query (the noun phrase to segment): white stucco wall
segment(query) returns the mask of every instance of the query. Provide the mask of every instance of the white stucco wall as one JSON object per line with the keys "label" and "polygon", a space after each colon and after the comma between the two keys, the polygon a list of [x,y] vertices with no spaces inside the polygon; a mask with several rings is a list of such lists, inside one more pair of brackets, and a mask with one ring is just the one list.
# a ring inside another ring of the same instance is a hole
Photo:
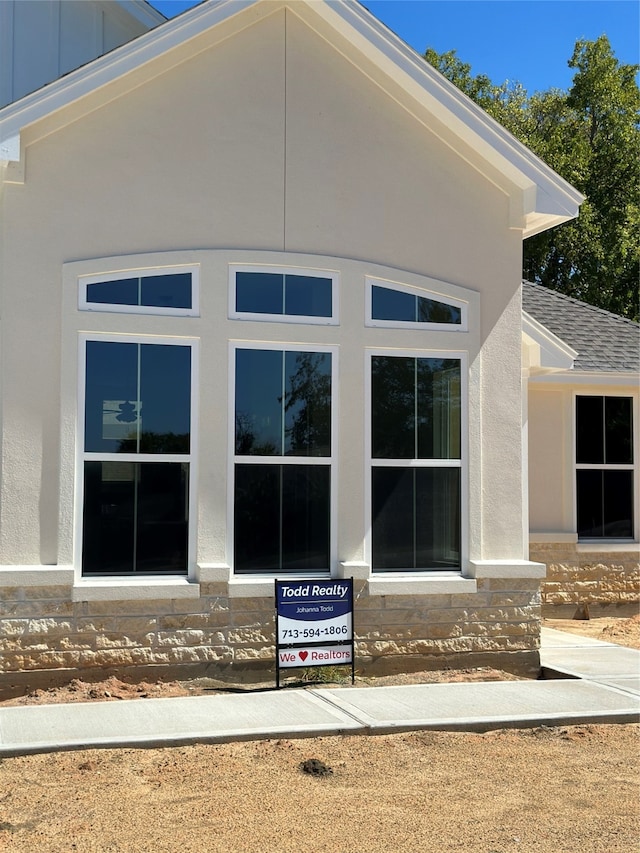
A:
{"label": "white stucco wall", "polygon": [[[521,560],[523,556],[520,395],[520,233],[508,230],[508,199],[289,12],[281,11],[148,83],[77,120],[69,107],[67,125],[46,136],[35,126],[22,134],[26,150],[26,182],[4,187],[2,500],[0,511],[0,564],[66,564],[71,557],[72,484],[68,478],[75,457],[72,419],[76,396],[75,334],[90,323],[110,331],[176,333],[175,320],[132,317],[84,317],[72,312],[71,278],[63,279],[63,265],[91,259],[178,251],[179,263],[195,258],[203,265],[202,318],[181,322],[179,334],[202,335],[201,431],[198,559],[209,563],[224,559],[228,549],[225,519],[227,340],[238,333],[227,318],[227,280],[222,268],[230,259],[241,260],[243,250],[303,253],[314,258],[318,267],[340,268],[343,276],[341,327],[305,327],[299,339],[341,345],[341,456],[339,561],[363,557],[363,461],[353,453],[361,447],[363,347],[367,340],[362,311],[361,277],[375,264],[437,279],[478,294],[480,305],[474,332],[468,335],[392,332],[377,336],[388,347],[464,349],[469,353],[469,430],[468,557],[473,560]],[[283,326],[264,323],[250,333],[280,341]],[[189,255],[189,251],[226,250],[220,254]]]}

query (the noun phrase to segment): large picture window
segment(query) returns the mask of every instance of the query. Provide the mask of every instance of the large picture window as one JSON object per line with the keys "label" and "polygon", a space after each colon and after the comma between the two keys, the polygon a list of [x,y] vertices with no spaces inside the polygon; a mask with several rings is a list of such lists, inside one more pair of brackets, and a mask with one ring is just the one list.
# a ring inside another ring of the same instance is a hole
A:
{"label": "large picture window", "polygon": [[633,526],[634,462],[633,439],[633,401],[631,397],[604,396],[577,396],[576,401],[576,492],[577,530],[579,538],[632,538],[634,534]]}
{"label": "large picture window", "polygon": [[169,574],[184,575],[188,569],[189,486],[192,445],[191,379],[192,371],[192,346],[131,341],[87,340],[84,346],[84,448],[82,570],[84,576]]}
{"label": "large picture window", "polygon": [[335,357],[327,350],[276,349],[256,346],[250,348],[238,347],[235,351],[235,388],[234,431],[235,455],[234,490],[234,565],[236,573],[330,571],[332,424],[332,377]]}
{"label": "large picture window", "polygon": [[374,572],[389,571],[461,568],[461,361],[457,358],[422,357],[394,355],[371,355],[371,507],[372,567]]}

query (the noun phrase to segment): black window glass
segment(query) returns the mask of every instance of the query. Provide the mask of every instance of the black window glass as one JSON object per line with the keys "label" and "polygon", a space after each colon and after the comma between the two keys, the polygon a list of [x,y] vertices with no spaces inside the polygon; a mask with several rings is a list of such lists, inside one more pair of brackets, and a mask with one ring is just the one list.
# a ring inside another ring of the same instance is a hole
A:
{"label": "black window glass", "polygon": [[410,357],[372,356],[372,454],[374,458],[414,458],[416,454],[415,429],[415,359]]}
{"label": "black window glass", "polygon": [[248,313],[316,317],[332,317],[332,280],[328,278],[289,274],[254,272],[236,272],[236,311]]}
{"label": "black window glass", "polygon": [[89,341],[86,348],[85,451],[97,452],[189,453],[190,441],[190,404],[191,348],[184,346]]}
{"label": "black window glass", "polygon": [[461,309],[451,305],[423,297],[417,297],[417,321],[427,323],[436,323],[461,324]]}
{"label": "black window glass", "polygon": [[416,366],[417,458],[426,459],[460,459],[460,362],[455,359],[416,359]]}
{"label": "black window glass", "polygon": [[114,281],[108,281],[90,284],[87,287],[87,302],[98,304],[131,305],[139,305],[139,282],[138,278],[133,278]]}
{"label": "black window glass", "polygon": [[140,349],[140,388],[141,414],[140,453],[188,453],[190,448],[191,355],[191,348],[187,346],[141,344]]}
{"label": "black window glass", "polygon": [[416,296],[404,292],[377,286],[372,286],[372,318],[381,320],[415,322],[416,318]]}
{"label": "black window glass", "polygon": [[249,313],[284,314],[284,278],[282,274],[256,272],[236,272],[236,311]]}
{"label": "black window glass", "polygon": [[136,448],[141,417],[141,407],[138,394],[138,365],[139,345],[134,343],[119,343],[99,341],[89,341],[86,346],[85,417],[85,450],[93,452],[120,452],[131,447]]}
{"label": "black window glass", "polygon": [[332,281],[328,278],[294,275],[287,275],[285,283],[285,315],[317,317],[332,317]]}
{"label": "black window glass", "polygon": [[633,471],[579,469],[576,473],[577,477],[577,516],[578,536],[584,538],[627,538],[633,536]]}
{"label": "black window glass", "polygon": [[290,465],[256,465],[238,464],[235,471],[235,526],[234,524],[235,572],[314,571],[329,571],[329,554],[330,466]]}
{"label": "black window glass", "polygon": [[284,353],[276,350],[260,350],[236,349],[235,447],[235,452],[239,455],[283,455],[283,381]]}
{"label": "black window glass", "polygon": [[86,296],[87,302],[93,304],[103,304],[188,309],[192,308],[192,273],[173,273],[169,274],[152,275],[95,283],[87,285]]}
{"label": "black window glass", "polygon": [[372,519],[373,571],[387,571],[413,569],[460,569],[460,468],[426,468],[374,467],[372,471]]}
{"label": "black window glass", "polygon": [[192,277],[190,273],[182,273],[180,274],[172,274],[145,276],[141,278],[141,294],[140,305],[145,306],[187,309],[192,308]]}
{"label": "black window glass", "polygon": [[578,396],[576,400],[576,462],[581,463],[599,464],[604,463],[604,420],[603,397],[595,396]]}
{"label": "black window glass", "polygon": [[632,398],[607,396],[604,400],[605,404],[605,463],[610,464],[633,464]]}
{"label": "black window glass", "polygon": [[373,356],[372,361],[372,454],[374,458],[460,458],[460,362],[455,359],[440,359],[385,356]]}
{"label": "black window glass", "polygon": [[615,470],[602,471],[603,479],[604,508],[603,527],[603,533],[605,537],[616,538],[625,538],[633,536],[633,472],[629,470],[625,471]]}
{"label": "black window glass", "polygon": [[285,356],[284,400],[285,424],[285,455],[304,456],[329,456],[331,452],[331,353],[286,351]]}
{"label": "black window glass", "polygon": [[83,575],[158,574],[187,574],[188,523],[188,465],[181,463],[146,463],[85,461],[84,494]]}
{"label": "black window glass", "polygon": [[384,287],[372,285],[372,319],[401,322],[444,323],[455,324],[461,324],[461,309],[442,302],[406,292]]}
{"label": "black window glass", "polygon": [[327,353],[236,349],[235,447],[237,455],[267,455],[328,456],[331,452],[331,355]]}

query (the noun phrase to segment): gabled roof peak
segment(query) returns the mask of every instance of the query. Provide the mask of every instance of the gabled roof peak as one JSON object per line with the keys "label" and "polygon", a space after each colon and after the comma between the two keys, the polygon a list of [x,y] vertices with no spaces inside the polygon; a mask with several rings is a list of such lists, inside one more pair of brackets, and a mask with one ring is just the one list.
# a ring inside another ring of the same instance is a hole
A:
{"label": "gabled roof peak", "polygon": [[0,111],[0,161],[19,161],[21,157],[21,135],[26,127],[43,126],[43,135],[66,123],[65,115],[71,107],[75,119],[167,70],[283,8],[296,15],[387,93],[509,198],[510,226],[527,237],[575,217],[583,197],[416,53],[356,0],[206,0],[173,19]]}

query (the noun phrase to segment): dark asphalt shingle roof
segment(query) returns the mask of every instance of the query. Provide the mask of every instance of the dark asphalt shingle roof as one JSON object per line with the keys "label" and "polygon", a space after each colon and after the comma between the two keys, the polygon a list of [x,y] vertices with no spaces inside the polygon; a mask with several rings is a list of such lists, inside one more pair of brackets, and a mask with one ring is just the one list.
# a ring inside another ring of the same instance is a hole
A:
{"label": "dark asphalt shingle roof", "polygon": [[574,370],[604,372],[640,372],[640,325],[632,321],[537,284],[523,281],[522,294],[523,310],[573,349],[579,354],[574,365]]}

